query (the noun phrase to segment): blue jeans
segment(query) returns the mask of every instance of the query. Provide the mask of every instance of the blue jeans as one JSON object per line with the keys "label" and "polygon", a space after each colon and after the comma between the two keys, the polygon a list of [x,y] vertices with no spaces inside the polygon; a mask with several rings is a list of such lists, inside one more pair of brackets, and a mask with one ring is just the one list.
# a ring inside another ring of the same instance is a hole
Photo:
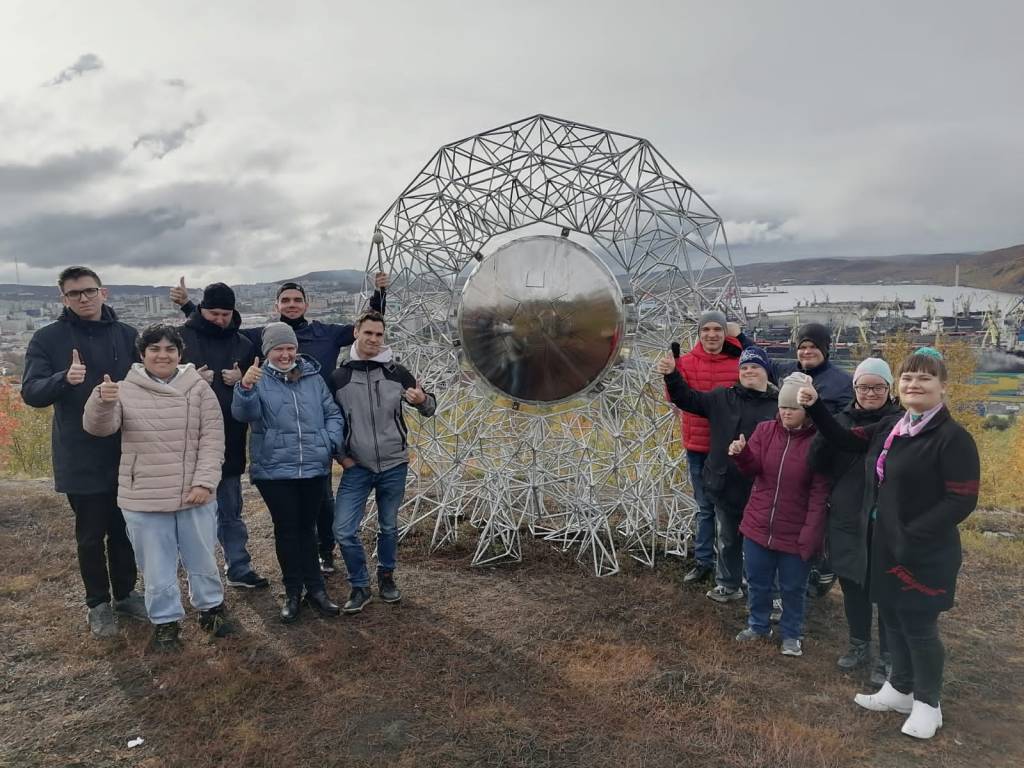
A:
{"label": "blue jeans", "polygon": [[694,556],[698,564],[713,567],[715,563],[715,530],[716,526],[714,504],[705,495],[703,486],[702,473],[707,454],[699,452],[687,450],[686,455],[694,498],[698,508],[696,513],[694,539]]}
{"label": "blue jeans", "polygon": [[216,500],[201,506],[182,509],[175,512],[135,512],[123,510],[126,526],[145,585],[145,605],[152,624],[162,624],[181,620],[186,615],[182,606],[178,578],[179,557],[188,575],[190,602],[196,609],[205,610],[222,605],[224,594],[215,554],[217,523]]}
{"label": "blue jeans", "polygon": [[776,579],[781,596],[783,609],[779,625],[782,639],[799,639],[802,633],[805,612],[806,594],[810,565],[797,555],[768,549],[748,538],[743,541],[743,548],[748,587],[748,627],[760,634],[767,634],[770,630],[770,615]]}
{"label": "blue jeans", "polygon": [[240,578],[252,571],[250,555],[247,550],[248,534],[247,527],[241,516],[242,510],[242,502],[240,476],[223,476],[217,488],[217,537],[222,547],[227,568],[227,577],[232,580]]}
{"label": "blue jeans", "polygon": [[397,513],[405,492],[408,464],[404,463],[380,473],[375,473],[359,464],[344,470],[336,498],[334,533],[338,541],[347,570],[349,583],[353,587],[368,587],[369,581],[365,552],[359,536],[359,528],[365,513],[366,503],[371,491],[375,491],[378,514],[378,526],[377,545],[378,573],[395,571],[397,554]]}

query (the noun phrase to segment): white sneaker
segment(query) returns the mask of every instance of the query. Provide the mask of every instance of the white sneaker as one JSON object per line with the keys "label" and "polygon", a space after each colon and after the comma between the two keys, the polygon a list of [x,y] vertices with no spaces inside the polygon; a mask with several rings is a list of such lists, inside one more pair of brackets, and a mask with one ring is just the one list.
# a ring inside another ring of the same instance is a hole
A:
{"label": "white sneaker", "polygon": [[901,729],[902,733],[918,739],[931,739],[943,724],[940,705],[933,707],[924,702],[915,700],[910,714]]}
{"label": "white sneaker", "polygon": [[873,711],[894,711],[904,714],[909,714],[916,705],[912,694],[905,694],[898,692],[887,680],[876,694],[857,694],[854,699],[855,703],[864,708]]}

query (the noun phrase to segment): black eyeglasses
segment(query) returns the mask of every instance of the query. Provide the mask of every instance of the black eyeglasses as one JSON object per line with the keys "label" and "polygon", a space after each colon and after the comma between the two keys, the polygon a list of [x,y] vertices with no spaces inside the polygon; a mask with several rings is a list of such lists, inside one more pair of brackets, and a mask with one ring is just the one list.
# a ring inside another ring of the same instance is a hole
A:
{"label": "black eyeglasses", "polygon": [[870,393],[877,394],[883,394],[887,392],[890,387],[886,384],[877,384],[875,385],[855,385],[853,389],[860,394],[866,394]]}
{"label": "black eyeglasses", "polygon": [[97,297],[101,289],[97,287],[91,287],[86,289],[76,290],[71,290],[63,293],[62,295],[66,298],[72,301],[77,301],[83,298],[90,299]]}

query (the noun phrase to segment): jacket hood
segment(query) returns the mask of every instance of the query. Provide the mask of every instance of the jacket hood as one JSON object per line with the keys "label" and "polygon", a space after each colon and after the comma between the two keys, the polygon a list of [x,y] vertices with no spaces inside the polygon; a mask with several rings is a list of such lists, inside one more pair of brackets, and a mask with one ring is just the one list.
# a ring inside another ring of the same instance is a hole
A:
{"label": "jacket hood", "polygon": [[290,326],[293,330],[297,331],[307,326],[311,323],[303,316],[297,319],[293,320],[281,315],[278,322],[282,322]]}
{"label": "jacket hood", "polygon": [[[134,363],[125,380],[160,395],[169,395],[184,394],[204,381],[192,363],[178,365],[178,373],[173,380],[166,385],[151,378],[142,363]],[[174,391],[169,391],[168,387]]]}
{"label": "jacket hood", "polygon": [[311,375],[319,375],[321,370],[320,364],[314,359],[302,353],[296,354],[296,367],[287,373],[283,373],[270,366],[266,359],[262,362],[261,367],[265,374],[284,380],[293,375],[297,369],[299,372],[299,379]]}
{"label": "jacket hood", "polygon": [[241,317],[238,311],[234,310],[232,316],[232,320],[226,328],[222,328],[203,317],[201,313],[202,306],[200,303],[186,321],[185,326],[194,329],[197,333],[214,338],[223,338],[233,336],[237,333],[241,325]]}
{"label": "jacket hood", "polygon": [[391,363],[393,360],[393,351],[389,345],[385,345],[377,355],[371,358],[364,358],[360,356],[356,344],[352,344],[350,348],[350,361],[356,361],[375,362],[383,364]]}
{"label": "jacket hood", "polygon": [[101,308],[101,316],[99,320],[93,321],[83,319],[67,307],[63,309],[58,321],[68,322],[78,326],[89,326],[108,325],[117,321],[117,316],[114,310],[105,303]]}

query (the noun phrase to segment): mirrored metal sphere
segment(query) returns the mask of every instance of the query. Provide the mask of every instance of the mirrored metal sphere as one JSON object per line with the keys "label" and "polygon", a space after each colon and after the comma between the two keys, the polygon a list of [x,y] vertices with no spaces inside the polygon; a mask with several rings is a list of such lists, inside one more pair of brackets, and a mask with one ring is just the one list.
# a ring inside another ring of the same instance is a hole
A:
{"label": "mirrored metal sphere", "polygon": [[459,330],[465,359],[486,384],[501,394],[521,402],[535,404],[556,403],[578,396],[594,386],[617,357],[623,333],[624,315],[621,289],[611,271],[589,250],[567,238],[543,235],[523,238],[504,245],[476,267],[464,286],[458,317]]}

